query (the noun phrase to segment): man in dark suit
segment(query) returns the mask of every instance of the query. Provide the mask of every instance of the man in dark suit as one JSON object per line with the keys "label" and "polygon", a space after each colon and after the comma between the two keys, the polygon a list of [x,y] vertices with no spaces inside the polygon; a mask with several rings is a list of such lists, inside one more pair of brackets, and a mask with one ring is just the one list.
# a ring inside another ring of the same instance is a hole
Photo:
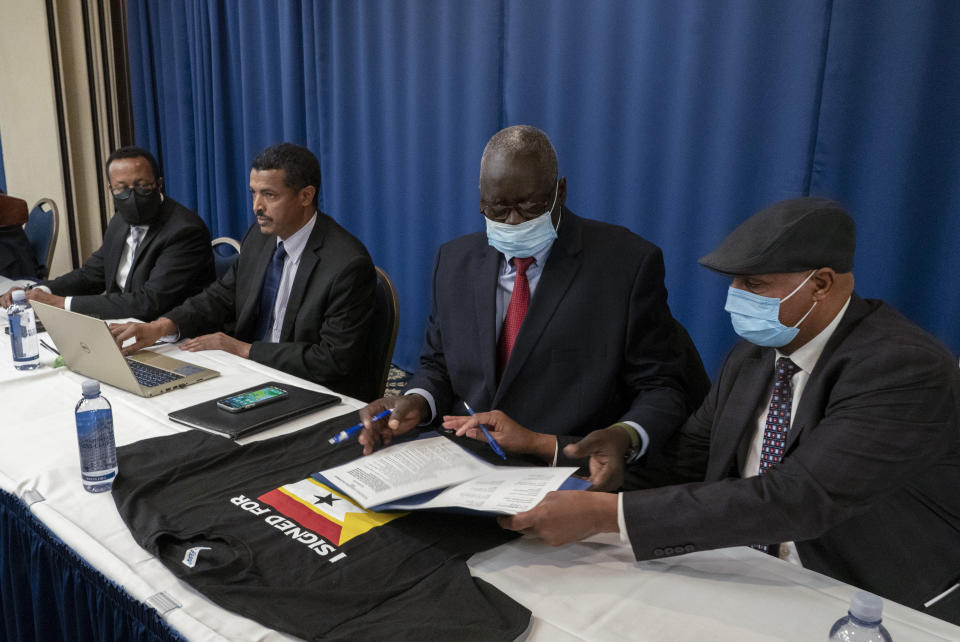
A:
{"label": "man in dark suit", "polygon": [[38,268],[33,250],[24,232],[23,225],[28,221],[28,207],[24,200],[6,195],[0,189],[0,282],[23,279],[34,280],[37,276]]}
{"label": "man in dark suit", "polygon": [[[656,461],[628,476],[627,488],[643,489],[617,494],[578,492],[551,493],[535,509],[500,521],[507,528],[538,534],[551,544],[562,544],[602,531],[620,532],[639,560],[736,545],[749,545],[955,623],[960,623],[960,432],[960,375],[955,358],[938,342],[881,301],[862,299],[853,292],[854,225],[841,206],[825,199],[799,198],[776,204],[752,216],[700,263],[733,278],[726,305],[736,331],[745,339],[732,350],[706,399]],[[604,429],[567,448],[569,456],[590,456],[594,483],[615,488],[622,478],[625,441],[617,432]],[[509,418],[483,416],[476,420],[509,423]]]}
{"label": "man in dark suit", "polygon": [[115,325],[111,328],[119,344],[133,336],[138,340],[123,351],[128,354],[165,337],[191,337],[179,346],[189,351],[220,349],[322,384],[340,393],[369,398],[370,381],[378,376],[366,366],[366,347],[375,298],[376,276],[371,258],[362,244],[327,215],[317,210],[320,176],[319,162],[308,149],[285,142],[266,149],[255,158],[249,177],[256,222],[244,237],[239,258],[223,277],[152,323]]}
{"label": "man in dark suit", "polygon": [[[360,412],[367,426],[360,439],[368,453],[380,442],[446,414],[465,415],[465,403],[477,410],[500,408],[534,430],[521,434],[493,435],[505,449],[531,451],[551,463],[567,437],[616,423],[633,438],[637,457],[659,448],[699,403],[709,384],[699,357],[685,330],[673,318],[668,307],[661,250],[625,228],[578,217],[565,206],[566,180],[558,177],[556,154],[545,133],[530,126],[516,126],[500,131],[489,140],[481,160],[480,204],[487,230],[456,239],[439,248],[434,272],[433,303],[419,366],[403,396],[379,399]],[[395,409],[389,421],[371,422],[370,417],[389,407]]]}
{"label": "man in dark suit", "polygon": [[[106,169],[117,213],[113,216],[104,235],[103,243],[80,268],[54,279],[42,281],[27,292],[29,299],[99,318],[110,319],[131,317],[150,320],[203,289],[215,277],[209,230],[199,217],[163,193],[163,182],[155,159],[149,152],[137,147],[124,147],[115,151],[107,158]],[[12,294],[9,290],[2,298],[3,305],[7,306]]]}

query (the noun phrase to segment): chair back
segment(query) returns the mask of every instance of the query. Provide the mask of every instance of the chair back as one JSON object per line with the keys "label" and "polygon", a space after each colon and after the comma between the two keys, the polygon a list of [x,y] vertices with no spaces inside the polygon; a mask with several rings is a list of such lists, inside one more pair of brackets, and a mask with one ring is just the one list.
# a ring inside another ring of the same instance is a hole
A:
{"label": "chair back", "polygon": [[48,198],[42,198],[31,209],[28,220],[24,227],[24,232],[34,252],[38,268],[38,279],[46,279],[49,275],[49,270],[56,244],[56,240],[58,235],[59,219],[58,209],[54,201]]}
{"label": "chair back", "polygon": [[388,274],[381,267],[376,267],[377,283],[375,296],[374,313],[368,346],[368,366],[376,375],[376,389],[370,391],[370,398],[364,401],[371,401],[382,396],[386,386],[399,327],[399,304],[397,292]]}
{"label": "chair back", "polygon": [[211,241],[211,244],[214,257],[215,270],[217,279],[220,279],[230,268],[239,257],[240,249],[240,245],[235,239],[228,237],[220,237]]}

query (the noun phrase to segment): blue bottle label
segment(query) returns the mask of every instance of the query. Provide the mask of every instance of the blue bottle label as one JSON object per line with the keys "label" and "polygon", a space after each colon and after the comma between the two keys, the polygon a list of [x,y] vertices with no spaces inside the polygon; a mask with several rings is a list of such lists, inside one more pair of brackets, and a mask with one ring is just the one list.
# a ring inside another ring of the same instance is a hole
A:
{"label": "blue bottle label", "polygon": [[111,409],[99,409],[76,413],[76,420],[81,460],[81,469],[86,480],[88,472],[95,477],[107,476],[112,477],[112,470],[117,466],[114,435],[113,431],[112,414]]}

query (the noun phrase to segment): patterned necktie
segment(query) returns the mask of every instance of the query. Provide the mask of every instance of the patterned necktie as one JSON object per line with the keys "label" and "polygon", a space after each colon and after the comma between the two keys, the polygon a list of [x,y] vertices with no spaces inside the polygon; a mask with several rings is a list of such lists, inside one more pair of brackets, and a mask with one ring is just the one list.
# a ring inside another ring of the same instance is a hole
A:
{"label": "patterned necktie", "polygon": [[259,306],[258,328],[255,336],[256,340],[263,340],[267,339],[273,324],[273,314],[283,270],[284,261],[287,255],[282,242],[279,242],[270,263],[266,271],[260,295]]}
{"label": "patterned necktie", "polygon": [[[801,369],[787,357],[780,357],[776,363],[775,380],[773,392],[769,407],[764,431],[759,470],[759,475],[763,475],[777,465],[782,460],[791,420],[793,392],[791,380],[793,375]],[[752,547],[779,558],[779,543],[773,544],[757,544]]]}
{"label": "patterned necktie", "polygon": [[801,369],[787,357],[781,357],[777,360],[774,389],[767,416],[762,445],[759,474],[764,474],[777,465],[782,459],[788,431],[790,427],[791,409],[793,394],[791,382],[793,375]]}
{"label": "patterned necktie", "polygon": [[503,324],[498,345],[498,371],[501,375],[508,361],[527,310],[530,298],[529,282],[526,275],[526,271],[535,260],[532,256],[524,258],[514,258],[513,263],[516,268],[513,291]]}

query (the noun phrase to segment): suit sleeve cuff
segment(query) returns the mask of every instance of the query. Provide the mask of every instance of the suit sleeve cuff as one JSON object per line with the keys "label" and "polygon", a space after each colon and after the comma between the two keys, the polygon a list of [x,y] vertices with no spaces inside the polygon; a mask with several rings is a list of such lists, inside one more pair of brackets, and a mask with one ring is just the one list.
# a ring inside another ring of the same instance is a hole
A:
{"label": "suit sleeve cuff", "polygon": [[[68,296],[64,298],[64,309],[68,311],[71,311],[72,296]],[[49,288],[43,287],[43,289],[47,290],[49,293]]]}
{"label": "suit sleeve cuff", "polygon": [[625,520],[623,502],[623,491],[618,494],[618,523],[620,543],[626,546],[631,546]]}
{"label": "suit sleeve cuff", "polygon": [[622,424],[628,426],[636,432],[639,438],[639,448],[627,459],[628,463],[633,463],[640,459],[646,452],[648,448],[650,439],[648,434],[638,423],[631,421],[623,421]]}
{"label": "suit sleeve cuff", "polygon": [[428,419],[418,425],[425,426],[431,424],[436,417],[436,404],[434,398],[431,393],[421,388],[413,388],[404,392],[404,396],[412,394],[417,394],[426,399],[430,409],[430,415]]}

